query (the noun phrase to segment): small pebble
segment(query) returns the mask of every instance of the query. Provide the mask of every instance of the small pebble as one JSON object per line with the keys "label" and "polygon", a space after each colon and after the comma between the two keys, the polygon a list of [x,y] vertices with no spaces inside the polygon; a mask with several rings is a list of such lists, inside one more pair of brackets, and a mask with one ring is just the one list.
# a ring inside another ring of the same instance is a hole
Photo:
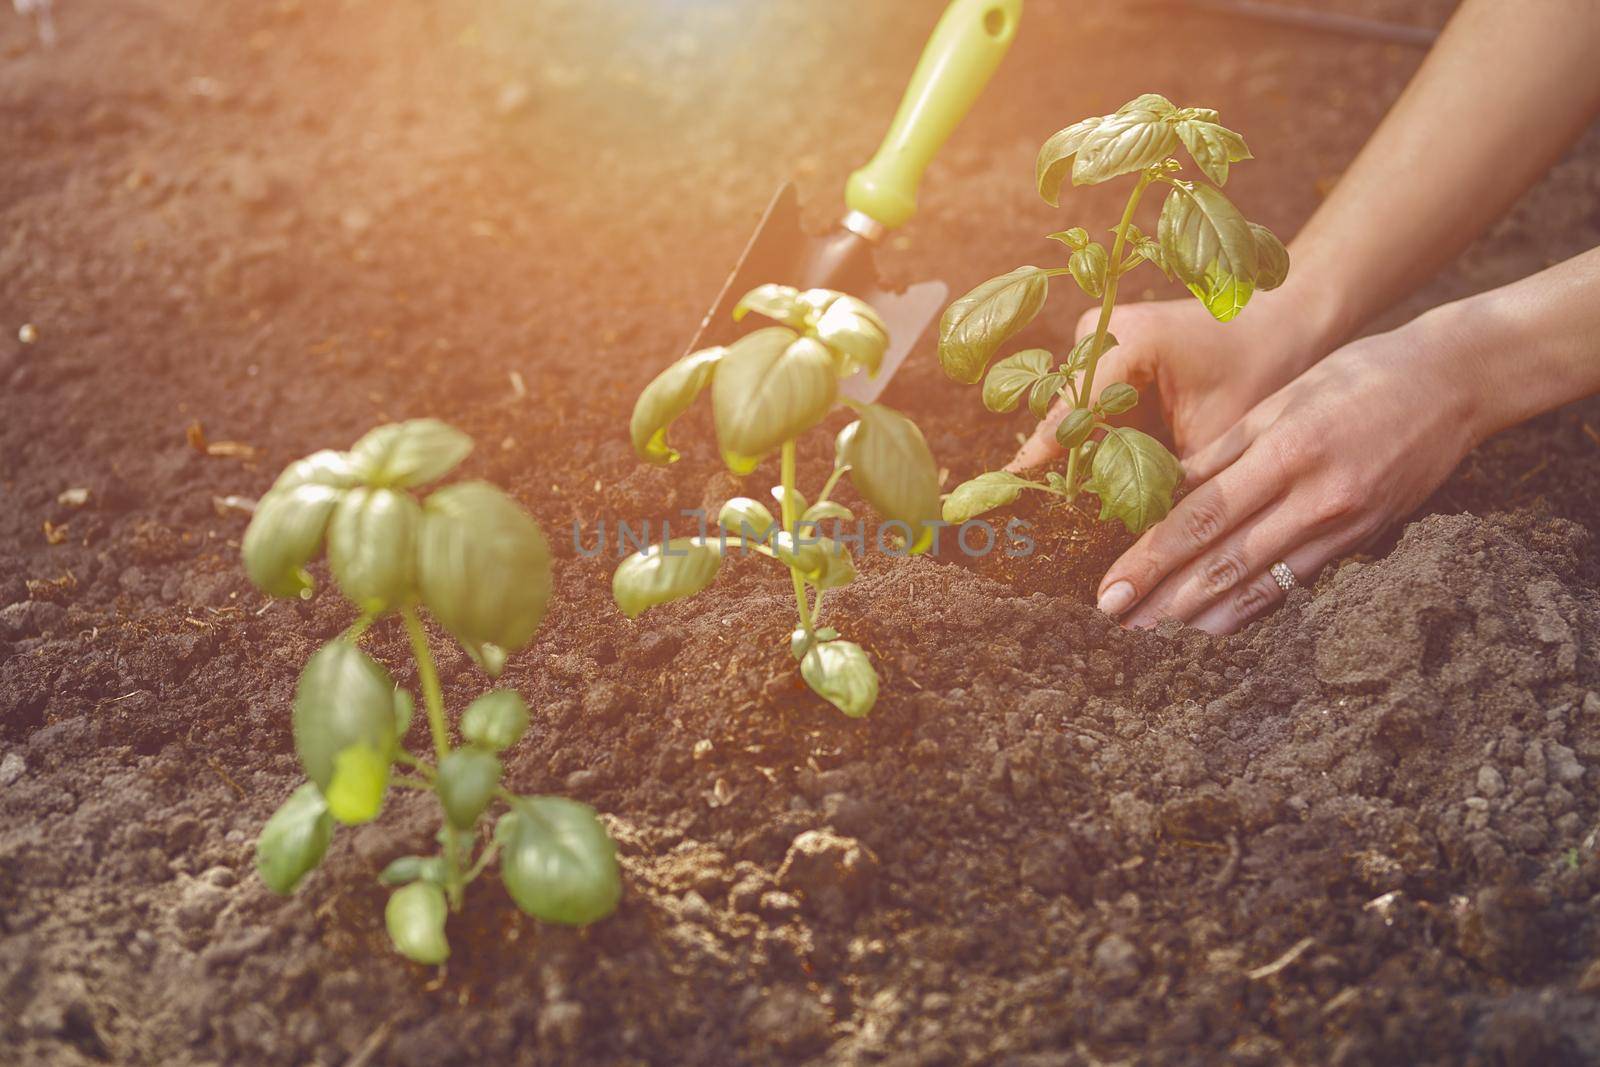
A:
{"label": "small pebble", "polygon": [[546,1005],[540,1013],[538,1024],[538,1036],[542,1042],[558,1047],[569,1048],[577,1044],[583,1036],[585,1013],[582,1005],[568,1000],[558,1000]]}
{"label": "small pebble", "polygon": [[868,900],[878,871],[878,858],[859,841],[825,830],[804,831],[794,839],[777,877],[779,887],[803,898],[812,908],[833,920],[843,923]]}
{"label": "small pebble", "polygon": [[0,762],[0,787],[8,787],[20,779],[26,771],[26,761],[20,753],[13,752],[7,754]]}
{"label": "small pebble", "polygon": [[174,913],[174,920],[181,929],[197,932],[209,932],[214,926],[218,916],[228,902],[227,893],[222,889],[205,881],[194,881],[187,886]]}
{"label": "small pebble", "polygon": [[225,889],[236,885],[238,880],[236,873],[230,868],[223,866],[214,866],[204,871],[200,876],[200,880],[212,886]]}
{"label": "small pebble", "polygon": [[20,328],[18,332],[18,338],[21,343],[26,344],[32,344],[36,342],[38,338],[38,331],[36,326],[31,323],[25,323]]}
{"label": "small pebble", "polygon": [[1571,748],[1552,742],[1546,742],[1545,755],[1547,769],[1550,777],[1561,783],[1570,783],[1580,780],[1584,774],[1584,768]]}
{"label": "small pebble", "polygon": [[793,1057],[805,1057],[820,1050],[827,1043],[832,1019],[828,1008],[813,994],[806,990],[793,987],[780,987],[770,991],[752,1010],[746,1023],[750,1035],[757,1044],[781,1050]]}
{"label": "small pebble", "polygon": [[691,889],[682,898],[681,914],[686,920],[701,925],[710,925],[714,918],[710,906],[700,893]]}
{"label": "small pebble", "polygon": [[1483,797],[1494,798],[1504,792],[1505,784],[1503,777],[1495,767],[1485,764],[1478,771],[1476,784],[1478,794]]}
{"label": "small pebble", "polygon": [[1112,934],[1100,941],[1093,953],[1093,965],[1102,978],[1114,989],[1128,990],[1138,983],[1142,969],[1138,951],[1132,943],[1118,934]]}
{"label": "small pebble", "polygon": [[779,891],[768,891],[761,895],[758,906],[759,913],[770,919],[783,920],[797,913],[800,909],[800,902],[793,894]]}

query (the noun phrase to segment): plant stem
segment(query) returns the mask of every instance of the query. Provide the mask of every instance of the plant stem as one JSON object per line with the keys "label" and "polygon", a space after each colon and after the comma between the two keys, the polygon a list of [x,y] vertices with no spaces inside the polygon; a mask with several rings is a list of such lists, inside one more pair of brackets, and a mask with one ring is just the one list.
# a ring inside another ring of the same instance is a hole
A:
{"label": "plant stem", "polygon": [[450,747],[444,711],[442,691],[423,625],[414,610],[407,608],[402,613],[414,655],[416,659],[426,712],[437,758],[441,760],[449,753]]}
{"label": "plant stem", "polygon": [[[797,522],[799,517],[795,514],[796,446],[792,440],[783,443],[781,457],[781,481],[784,492],[781,504],[781,516],[784,529],[792,536],[797,536]],[[809,637],[813,630],[812,616],[804,581],[799,572],[790,567],[801,626]]]}
{"label": "plant stem", "polygon": [[[442,691],[424,627],[413,608],[404,608],[402,613],[418,669],[419,679],[437,759],[442,763],[451,750],[445,717]],[[445,835],[443,850],[446,869],[446,882],[445,889],[453,911],[459,911],[462,903],[462,880],[460,863],[454,833]]]}
{"label": "plant stem", "polygon": [[469,884],[481,874],[497,856],[499,847],[497,842],[492,841],[482,852],[477,860],[465,873],[463,877],[464,882]]}
{"label": "plant stem", "polygon": [[342,640],[355,643],[375,621],[371,615],[362,615],[347,628],[341,636]]}
{"label": "plant stem", "polygon": [[533,808],[528,806],[518,806],[520,798],[503,786],[496,786],[495,795],[513,809],[518,816],[539,824],[547,833],[554,834],[556,829]]}
{"label": "plant stem", "polygon": [[825,483],[820,495],[814,504],[818,504],[828,500],[831,493],[844,473],[849,469],[848,465],[836,467]]}
{"label": "plant stem", "polygon": [[417,770],[426,778],[431,779],[436,777],[437,772],[431,765],[422,761],[404,749],[399,749],[395,755],[396,762],[405,764]]}
{"label": "plant stem", "polygon": [[[1092,389],[1096,368],[1103,349],[1122,271],[1123,252],[1126,242],[1126,234],[1145,191],[1154,179],[1154,175],[1148,170],[1141,173],[1127,203],[1109,256],[1101,308],[1089,354],[1077,391],[1077,408],[1087,407],[1093,395]],[[1082,446],[1071,450],[1067,475],[1069,500],[1075,499],[1078,489],[1078,470]]]}

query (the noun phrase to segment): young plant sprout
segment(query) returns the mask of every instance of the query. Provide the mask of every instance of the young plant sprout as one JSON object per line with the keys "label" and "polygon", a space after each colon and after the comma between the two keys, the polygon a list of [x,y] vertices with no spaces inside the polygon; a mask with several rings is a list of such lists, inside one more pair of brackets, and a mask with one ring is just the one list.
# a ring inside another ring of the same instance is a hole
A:
{"label": "young plant sprout", "polygon": [[796,484],[796,439],[823,421],[841,399],[837,383],[859,371],[876,374],[889,339],[883,321],[869,305],[852,297],[826,289],[799,290],[769,283],[748,292],[733,312],[736,322],[753,310],[782,324],[751,332],[730,345],[693,352],[666,369],[640,394],[631,419],[631,436],[636,452],[647,462],[666,464],[679,457],[666,443],[666,429],[710,385],[716,434],[723,462],[738,475],[748,474],[774,449],[781,453],[781,483],[770,490],[780,514],[745,496],[728,500],[720,510],[718,535],[676,538],[628,556],[615,570],[612,594],[630,619],[654,606],[695,594],[712,582],[729,548],[756,552],[785,566],[790,573],[800,620],[789,645],[809,688],[850,717],[866,716],[876,700],[879,678],[863,648],[818,623],[825,591],[848,584],[856,576],[851,554],[837,539],[820,534],[823,521],[854,521],[851,511],[829,497],[846,472],[857,490],[903,537],[907,553],[924,552],[934,541],[940,508],[938,471],[922,433],[910,420],[885,406],[842,399],[859,416],[836,435],[834,468],[815,500],[808,500]]}
{"label": "young plant sprout", "polygon": [[[417,962],[440,965],[450,953],[444,929],[447,913],[461,910],[465,888],[499,858],[501,878],[520,909],[540,919],[579,926],[610,915],[621,894],[614,844],[590,807],[556,796],[515,796],[502,785],[501,753],[524,734],[530,717],[522,696],[508,689],[491,690],[470,703],[459,724],[465,744],[452,745],[439,678],[418,609],[424,607],[490,677],[498,676],[508,654],[528,644],[544,614],[550,591],[550,555],[541,529],[511,498],[485,482],[466,482],[437,489],[420,502],[409,491],[447,475],[472,449],[471,438],[435,419],[379,426],[346,452],[322,451],[290,465],[260,502],[242,542],[244,562],[252,582],[272,596],[309,597],[313,585],[305,567],[324,545],[334,580],[361,615],[346,631],[313,654],[298,679],[292,719],[295,748],[308,778],[266,823],[257,843],[257,867],[269,888],[286,895],[323,859],[335,824],[367,823],[379,814],[390,786],[433,792],[442,808],[439,855],[398,858],[378,878],[395,889],[386,908],[387,928],[398,952]],[[401,744],[411,722],[414,698],[356,644],[363,631],[389,612],[398,614],[411,640],[433,749],[433,761],[412,755]],[[495,800],[506,806],[486,844],[477,829]]]}
{"label": "young plant sprout", "polygon": [[[1072,250],[1065,268],[1025,266],[983,283],[951,305],[941,320],[939,355],[948,376],[975,384],[988,368],[982,391],[984,405],[994,412],[1012,412],[1026,394],[1031,413],[1041,420],[1058,396],[1073,405],[1054,433],[1068,455],[1066,473],[1048,472],[1042,484],[1004,471],[987,472],[957,487],[944,502],[943,519],[956,524],[1016,500],[1024,489],[1038,489],[1074,501],[1085,491],[1100,499],[1100,519],[1118,518],[1137,535],[1167,514],[1182,473],[1178,461],[1158,440],[1131,428],[1113,426],[1104,421],[1135,406],[1138,391],[1124,382],[1109,383],[1094,397],[1095,371],[1100,358],[1117,343],[1109,328],[1121,278],[1147,260],[1169,278],[1181,281],[1221,323],[1236,317],[1256,290],[1270,290],[1284,282],[1290,262],[1285,247],[1267,228],[1247,221],[1221,191],[1233,163],[1253,158],[1240,135],[1218,124],[1215,110],[1177,107],[1161,95],[1147,94],[1127,103],[1114,114],[1086,119],[1055,133],[1040,149],[1036,174],[1039,193],[1053,207],[1068,173],[1074,185],[1093,185],[1127,174],[1137,175],[1109,251],[1079,226],[1049,235]],[[1095,330],[1078,341],[1060,363],[1044,348],[1021,351],[988,366],[998,347],[1032,321],[1046,301],[1050,277],[1068,274],[1101,305]],[[1155,183],[1169,187],[1153,239],[1132,221],[1146,191]],[[1208,181],[1179,178],[1182,165],[1173,155],[1182,146]]]}

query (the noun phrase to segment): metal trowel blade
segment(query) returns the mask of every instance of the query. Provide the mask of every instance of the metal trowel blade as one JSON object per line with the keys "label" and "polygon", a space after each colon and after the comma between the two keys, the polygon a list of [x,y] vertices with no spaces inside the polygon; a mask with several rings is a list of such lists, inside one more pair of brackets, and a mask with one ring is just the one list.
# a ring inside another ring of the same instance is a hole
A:
{"label": "metal trowel blade", "polygon": [[686,351],[730,343],[749,329],[733,323],[731,310],[748,291],[762,284],[775,283],[804,288],[822,287],[839,290],[866,301],[877,310],[887,326],[890,343],[876,376],[858,373],[841,384],[842,395],[862,403],[875,401],[947,301],[949,290],[943,281],[920,282],[901,291],[890,290],[879,281],[870,241],[840,226],[820,235],[807,234],[802,228],[796,193],[791,183],[784,183],[770,200],[756,228]]}

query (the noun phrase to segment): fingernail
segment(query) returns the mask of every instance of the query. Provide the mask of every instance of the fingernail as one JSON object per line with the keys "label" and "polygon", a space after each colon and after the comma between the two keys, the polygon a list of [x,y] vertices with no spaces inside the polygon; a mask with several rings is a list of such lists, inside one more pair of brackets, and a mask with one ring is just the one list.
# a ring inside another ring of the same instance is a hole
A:
{"label": "fingernail", "polygon": [[1131,582],[1123,579],[1113,584],[1100,596],[1097,606],[1100,611],[1114,618],[1119,617],[1133,605],[1137,594]]}

